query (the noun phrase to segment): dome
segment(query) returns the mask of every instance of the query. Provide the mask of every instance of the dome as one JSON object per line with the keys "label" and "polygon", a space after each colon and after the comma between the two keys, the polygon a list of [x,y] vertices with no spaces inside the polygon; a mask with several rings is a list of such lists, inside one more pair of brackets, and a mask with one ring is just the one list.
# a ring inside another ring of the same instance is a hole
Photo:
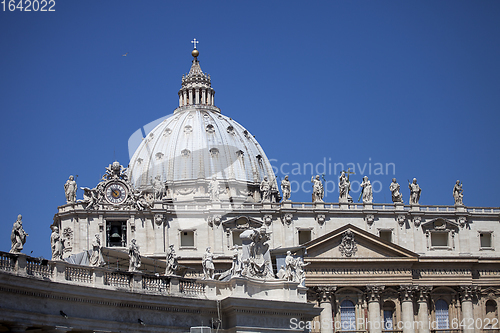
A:
{"label": "dome", "polygon": [[271,165],[262,148],[249,131],[232,119],[220,113],[220,109],[214,106],[214,92],[211,87],[210,76],[202,72],[196,56],[188,75],[183,76],[181,89],[179,93],[179,106],[170,117],[166,118],[149,133],[144,138],[132,157],[129,166],[129,178],[135,188],[140,190],[151,191],[155,181],[164,182],[167,188],[168,197],[175,200],[193,200],[207,196],[208,185],[214,177],[219,181],[221,189],[220,199],[232,200],[238,198],[242,201],[260,201],[259,184],[267,176],[273,187],[277,188],[276,180]]}

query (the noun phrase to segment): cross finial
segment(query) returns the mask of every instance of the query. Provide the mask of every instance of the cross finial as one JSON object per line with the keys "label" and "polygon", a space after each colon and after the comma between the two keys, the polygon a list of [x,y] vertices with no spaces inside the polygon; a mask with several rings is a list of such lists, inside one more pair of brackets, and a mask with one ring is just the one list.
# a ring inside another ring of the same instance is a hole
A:
{"label": "cross finial", "polygon": [[198,49],[197,48],[196,44],[200,42],[196,40],[196,39],[195,37],[193,41],[190,42],[194,44],[194,49]]}

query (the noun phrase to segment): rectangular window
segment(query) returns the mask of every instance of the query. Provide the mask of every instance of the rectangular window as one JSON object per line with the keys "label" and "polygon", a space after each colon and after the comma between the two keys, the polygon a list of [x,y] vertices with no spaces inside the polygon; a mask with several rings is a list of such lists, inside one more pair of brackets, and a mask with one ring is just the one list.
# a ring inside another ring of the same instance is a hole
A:
{"label": "rectangular window", "polygon": [[301,245],[310,241],[311,239],[311,231],[309,230],[300,230],[298,231],[299,239],[299,245]]}
{"label": "rectangular window", "polygon": [[380,230],[379,233],[379,237],[384,240],[388,242],[392,242],[392,231],[390,230]]}
{"label": "rectangular window", "polygon": [[242,241],[240,237],[240,235],[242,231],[234,230],[232,232],[233,245],[237,245],[240,246],[242,245]]}
{"label": "rectangular window", "polygon": [[181,247],[194,247],[194,231],[193,231],[187,230],[189,231],[181,231]]}
{"label": "rectangular window", "polygon": [[484,249],[485,248],[492,248],[492,236],[491,232],[481,232],[480,235],[480,247]]}
{"label": "rectangular window", "polygon": [[431,246],[434,247],[448,247],[448,232],[432,232],[431,235]]}
{"label": "rectangular window", "polygon": [[383,330],[393,330],[393,311],[391,310],[384,310],[384,326]]}

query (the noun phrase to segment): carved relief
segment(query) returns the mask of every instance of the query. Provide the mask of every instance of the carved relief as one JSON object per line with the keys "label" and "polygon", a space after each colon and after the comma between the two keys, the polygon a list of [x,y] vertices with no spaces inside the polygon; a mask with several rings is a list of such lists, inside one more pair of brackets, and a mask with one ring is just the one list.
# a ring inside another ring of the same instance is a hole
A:
{"label": "carved relief", "polygon": [[286,213],[283,217],[283,222],[288,225],[290,225],[293,219],[293,214],[289,213]]}
{"label": "carved relief", "polygon": [[264,215],[263,219],[264,223],[268,226],[272,223],[272,216],[271,214],[268,214]]}
{"label": "carved relief", "polygon": [[192,187],[182,187],[184,188],[180,188],[176,189],[176,193],[182,195],[188,195],[195,192],[196,188]]}
{"label": "carved relief", "polygon": [[184,133],[186,134],[190,134],[192,131],[192,126],[188,125],[187,124],[184,128]]}
{"label": "carved relief", "polygon": [[339,249],[342,255],[348,257],[352,257],[357,251],[357,247],[354,236],[353,232],[350,230],[346,230],[343,234],[341,243],[339,247]]}
{"label": "carved relief", "polygon": [[466,225],[467,221],[467,217],[465,216],[461,216],[459,217],[458,217],[457,221],[460,227],[462,228]]}
{"label": "carved relief", "polygon": [[318,223],[318,224],[323,225],[326,219],[326,218],[325,214],[317,214],[316,219]]}
{"label": "carved relief", "polygon": [[186,149],[183,149],[181,152],[181,156],[185,157],[189,157],[191,153],[190,150]]}
{"label": "carved relief", "polygon": [[222,220],[222,216],[217,214],[213,215],[209,215],[207,219],[208,225],[211,227],[215,226],[214,225],[218,226],[220,225]]}
{"label": "carved relief", "polygon": [[403,227],[404,224],[406,219],[405,215],[398,215],[396,219],[400,227]]}
{"label": "carved relief", "polygon": [[155,214],[154,219],[155,224],[158,226],[162,225],[164,221],[164,215],[162,214]]}
{"label": "carved relief", "polygon": [[366,223],[370,226],[374,223],[375,217],[373,214],[367,214],[365,217],[365,219]]}
{"label": "carved relief", "polygon": [[71,228],[69,227],[64,228],[64,229],[62,234],[64,238],[64,246],[63,251],[66,252],[71,252],[72,250],[72,246],[73,232]]}
{"label": "carved relief", "polygon": [[413,218],[413,222],[415,227],[417,228],[421,225],[421,221],[423,219],[419,216],[417,216]]}

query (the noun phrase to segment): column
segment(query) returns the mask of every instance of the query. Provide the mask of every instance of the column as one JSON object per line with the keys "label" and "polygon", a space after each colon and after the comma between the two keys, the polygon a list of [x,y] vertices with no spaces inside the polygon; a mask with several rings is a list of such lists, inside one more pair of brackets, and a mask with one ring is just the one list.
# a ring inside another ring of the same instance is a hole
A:
{"label": "column", "polygon": [[187,92],[185,89],[183,92],[183,106],[186,106],[187,104]]}
{"label": "column", "polygon": [[367,287],[368,309],[368,324],[365,329],[372,333],[382,333],[382,323],[380,315],[381,311],[380,304],[380,294],[384,288],[384,286],[380,286],[368,285]]}
{"label": "column", "polygon": [[191,88],[189,91],[189,98],[188,105],[190,105],[194,104],[193,101],[193,91]]}
{"label": "column", "polygon": [[464,320],[463,333],[474,333],[474,326],[469,324],[474,321],[472,300],[475,295],[477,291],[477,286],[469,285],[471,286],[464,286],[460,287],[460,294],[462,309],[462,320]]}
{"label": "column", "polygon": [[206,89],[203,89],[202,92],[202,100],[201,104],[207,104],[206,101]]}
{"label": "column", "polygon": [[193,104],[200,104],[200,96],[199,89],[195,89],[195,103]]}
{"label": "column", "polygon": [[401,285],[400,288],[400,295],[402,310],[402,322],[403,328],[402,326],[403,333],[415,333],[414,321],[413,300],[413,294],[417,287],[412,285]]}
{"label": "column", "polygon": [[214,96],[215,92],[213,90],[211,93],[211,103],[209,104],[213,106],[214,104]]}
{"label": "column", "polygon": [[179,107],[183,106],[182,105],[182,92],[180,92],[179,95]]}
{"label": "column", "polygon": [[318,299],[319,305],[322,310],[320,314],[320,321],[321,333],[334,333],[334,326],[332,306],[332,301],[336,287],[321,287],[317,289],[318,293]]}
{"label": "column", "polygon": [[418,305],[418,324],[417,328],[419,333],[429,333],[429,322],[428,301],[428,297],[433,286],[418,286],[419,296],[417,301]]}

